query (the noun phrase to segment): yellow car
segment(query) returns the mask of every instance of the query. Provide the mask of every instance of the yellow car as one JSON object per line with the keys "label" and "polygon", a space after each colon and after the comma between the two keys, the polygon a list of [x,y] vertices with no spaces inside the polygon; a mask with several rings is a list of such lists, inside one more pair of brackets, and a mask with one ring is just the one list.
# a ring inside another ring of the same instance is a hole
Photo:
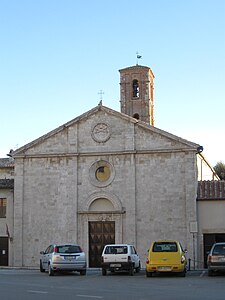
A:
{"label": "yellow car", "polygon": [[153,242],[150,248],[146,262],[146,276],[151,277],[153,273],[163,273],[167,272],[178,273],[180,276],[185,277],[186,273],[187,260],[185,256],[185,252],[182,248],[181,244],[174,240],[158,240]]}

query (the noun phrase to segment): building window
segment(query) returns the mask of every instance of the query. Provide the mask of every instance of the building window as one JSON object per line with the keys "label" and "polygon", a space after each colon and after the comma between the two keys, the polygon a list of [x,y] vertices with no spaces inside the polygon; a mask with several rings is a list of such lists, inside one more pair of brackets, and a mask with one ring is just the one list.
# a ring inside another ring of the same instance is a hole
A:
{"label": "building window", "polygon": [[138,113],[135,113],[133,116],[133,118],[137,119],[138,121],[139,119],[140,118]]}
{"label": "building window", "polygon": [[136,80],[133,80],[133,97],[138,98],[139,96],[139,85],[138,80],[134,79]]}
{"label": "building window", "polygon": [[106,166],[101,166],[97,168],[96,173],[96,179],[101,182],[107,181],[109,179],[110,175],[110,169],[108,165],[104,165]]}
{"label": "building window", "polygon": [[103,160],[100,160],[95,162],[91,165],[89,172],[90,180],[93,185],[99,187],[104,187],[109,185],[113,181],[115,174],[114,166],[107,161]]}
{"label": "building window", "polygon": [[7,200],[4,198],[0,198],[0,218],[6,218],[6,212]]}

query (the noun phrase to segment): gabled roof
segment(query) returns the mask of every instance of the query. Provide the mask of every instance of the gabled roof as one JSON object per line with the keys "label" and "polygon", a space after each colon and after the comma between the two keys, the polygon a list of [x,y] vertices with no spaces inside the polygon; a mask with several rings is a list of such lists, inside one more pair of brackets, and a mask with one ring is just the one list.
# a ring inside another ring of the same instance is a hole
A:
{"label": "gabled roof", "polygon": [[96,112],[102,111],[110,115],[110,114],[116,116],[125,120],[129,122],[131,122],[145,129],[175,141],[181,143],[190,150],[196,150],[196,152],[199,146],[198,144],[191,142],[187,140],[174,135],[150,125],[142,121],[136,119],[123,113],[114,110],[105,106],[101,105],[97,105],[97,106],[81,115],[64,124],[53,130],[33,141],[19,148],[13,152],[13,158],[17,155],[21,154],[28,149],[38,144],[60,132],[74,124],[86,119],[92,115],[98,113]]}

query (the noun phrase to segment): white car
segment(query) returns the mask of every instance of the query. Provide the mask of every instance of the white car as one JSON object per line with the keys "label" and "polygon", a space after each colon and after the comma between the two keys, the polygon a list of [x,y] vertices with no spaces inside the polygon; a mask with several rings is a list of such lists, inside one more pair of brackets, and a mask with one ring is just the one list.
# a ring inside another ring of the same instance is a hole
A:
{"label": "white car", "polygon": [[208,276],[211,276],[219,272],[225,272],[225,242],[218,242],[213,245],[208,255],[207,261],[208,271]]}
{"label": "white car", "polygon": [[76,244],[52,244],[44,251],[40,252],[41,256],[40,261],[40,271],[43,272],[48,271],[49,276],[53,276],[55,272],[64,271],[71,271],[69,272],[75,271],[80,272],[80,275],[86,275],[86,259],[85,254],[82,250],[80,246]]}
{"label": "white car", "polygon": [[112,272],[121,271],[128,271],[131,276],[134,274],[134,270],[139,273],[141,266],[140,259],[133,245],[125,244],[110,244],[105,246],[103,250],[101,260],[102,274],[104,277],[107,273],[107,270]]}

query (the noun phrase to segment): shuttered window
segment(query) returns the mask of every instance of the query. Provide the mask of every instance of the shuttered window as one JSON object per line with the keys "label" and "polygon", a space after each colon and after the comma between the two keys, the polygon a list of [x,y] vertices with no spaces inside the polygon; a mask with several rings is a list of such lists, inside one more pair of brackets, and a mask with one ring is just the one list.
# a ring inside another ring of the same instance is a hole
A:
{"label": "shuttered window", "polygon": [[7,202],[6,198],[0,198],[0,218],[6,218],[6,212]]}

